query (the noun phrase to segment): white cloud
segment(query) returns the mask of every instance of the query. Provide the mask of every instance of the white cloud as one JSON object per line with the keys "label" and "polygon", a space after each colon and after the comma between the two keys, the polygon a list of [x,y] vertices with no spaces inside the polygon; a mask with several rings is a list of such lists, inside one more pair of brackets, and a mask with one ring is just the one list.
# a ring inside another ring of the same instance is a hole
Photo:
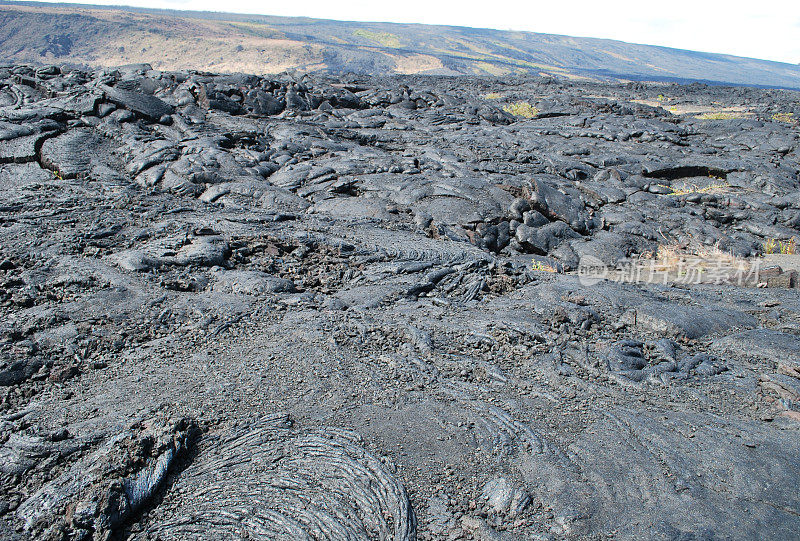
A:
{"label": "white cloud", "polygon": [[485,28],[510,29],[577,36],[607,38],[709,52],[724,53],[800,64],[800,3],[796,0],[785,0],[752,2],[685,0],[654,1],[640,0],[601,1],[597,0],[526,1],[505,0],[459,1],[404,0],[397,2],[383,0],[353,1],[310,0],[268,3],[252,0],[229,0],[223,3],[213,0],[93,0],[99,4],[127,4],[145,7],[200,10],[367,21],[439,24]]}

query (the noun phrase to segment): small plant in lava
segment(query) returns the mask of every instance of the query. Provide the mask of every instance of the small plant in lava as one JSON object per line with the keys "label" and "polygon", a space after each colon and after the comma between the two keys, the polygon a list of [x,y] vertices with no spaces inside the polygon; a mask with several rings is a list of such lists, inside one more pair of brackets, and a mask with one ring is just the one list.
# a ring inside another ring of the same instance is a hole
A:
{"label": "small plant in lava", "polygon": [[520,101],[503,106],[504,111],[514,116],[530,119],[534,118],[539,114],[539,110],[531,105],[529,102],[523,101]]}
{"label": "small plant in lava", "polygon": [[770,238],[765,241],[763,246],[765,254],[775,254],[792,255],[797,253],[796,239],[792,238],[786,241]]}

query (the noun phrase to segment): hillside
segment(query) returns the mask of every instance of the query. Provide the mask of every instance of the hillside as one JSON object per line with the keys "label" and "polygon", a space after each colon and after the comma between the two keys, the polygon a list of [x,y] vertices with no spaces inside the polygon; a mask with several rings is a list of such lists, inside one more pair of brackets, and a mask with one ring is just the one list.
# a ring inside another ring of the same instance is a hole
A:
{"label": "hillside", "polygon": [[49,4],[29,2],[0,2],[0,55],[10,62],[69,63],[87,66],[108,66],[146,62],[161,70],[191,69],[221,72],[276,73],[287,71],[340,73],[351,72],[376,75],[400,74],[471,75],[544,75],[573,79],[681,82],[700,82],[800,89],[800,66],[775,62],[605,40],[523,32],[411,24],[367,23],[251,15]]}

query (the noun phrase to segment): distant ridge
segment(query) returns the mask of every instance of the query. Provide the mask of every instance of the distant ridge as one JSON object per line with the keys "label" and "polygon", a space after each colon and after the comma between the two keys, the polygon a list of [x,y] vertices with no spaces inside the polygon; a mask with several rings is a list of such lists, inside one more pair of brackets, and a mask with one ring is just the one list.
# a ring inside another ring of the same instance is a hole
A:
{"label": "distant ridge", "polygon": [[800,65],[591,38],[580,38],[539,33],[414,24],[370,23],[191,11],[0,1],[0,56],[8,62],[68,63],[99,67],[147,62],[157,69],[193,69],[218,72],[278,73],[285,71],[370,74],[375,75],[408,74],[509,76],[514,75],[540,75],[571,79],[722,84],[795,89],[800,91]]}

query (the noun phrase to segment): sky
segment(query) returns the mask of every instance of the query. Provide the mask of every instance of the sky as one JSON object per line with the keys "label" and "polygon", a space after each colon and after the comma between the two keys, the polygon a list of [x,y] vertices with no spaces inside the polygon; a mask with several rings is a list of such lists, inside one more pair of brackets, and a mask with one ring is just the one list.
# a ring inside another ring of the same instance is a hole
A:
{"label": "sky", "polygon": [[509,30],[519,30],[575,36],[605,38],[707,52],[722,53],[799,64],[800,60],[800,0],[764,0],[757,2],[702,0],[554,0],[540,1],[484,0],[480,1],[394,0],[309,0],[270,2],[251,0],[85,0],[81,3],[245,13],[269,15],[298,16],[340,20],[440,24]]}

